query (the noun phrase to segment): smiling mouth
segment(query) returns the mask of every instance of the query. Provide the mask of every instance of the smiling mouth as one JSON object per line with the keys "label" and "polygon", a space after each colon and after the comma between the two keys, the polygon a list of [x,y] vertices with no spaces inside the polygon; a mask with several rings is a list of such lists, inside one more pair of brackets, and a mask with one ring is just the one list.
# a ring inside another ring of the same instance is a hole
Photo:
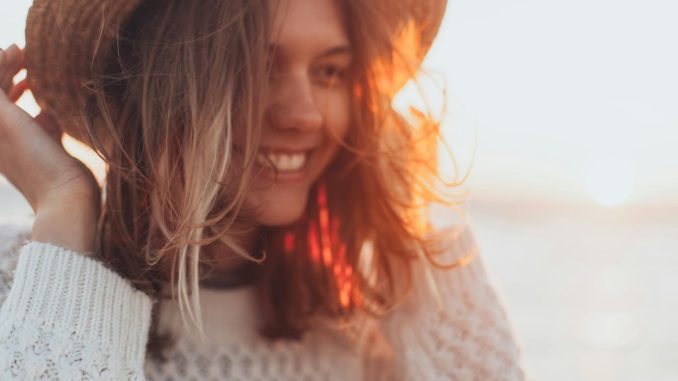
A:
{"label": "smiling mouth", "polygon": [[281,174],[299,172],[303,170],[306,166],[310,152],[311,151],[282,152],[270,151],[268,152],[258,152],[256,159],[257,163],[261,165],[265,168],[273,169],[274,170]]}

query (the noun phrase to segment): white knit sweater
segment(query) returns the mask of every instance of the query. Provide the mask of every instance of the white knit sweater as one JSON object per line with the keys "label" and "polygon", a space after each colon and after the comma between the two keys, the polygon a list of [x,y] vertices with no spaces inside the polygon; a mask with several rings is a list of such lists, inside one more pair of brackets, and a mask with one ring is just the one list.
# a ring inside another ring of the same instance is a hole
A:
{"label": "white knit sweater", "polygon": [[[330,328],[314,328],[300,342],[282,341],[270,343],[256,335],[258,317],[251,287],[227,290],[201,289],[204,326],[209,339],[204,343],[192,330],[185,330],[174,302],[161,304],[160,327],[178,339],[164,364],[145,354],[153,301],[146,295],[133,289],[127,281],[97,261],[52,245],[27,241],[27,235],[6,227],[0,230],[0,380],[253,380],[263,381],[322,380],[332,381],[359,380],[523,380],[518,351],[505,314],[478,258],[468,266],[450,271],[433,270],[432,277],[427,278],[422,267],[416,269],[414,292],[405,304],[380,323],[392,349],[391,354],[399,365],[385,369],[371,366],[370,375],[357,350]],[[476,248],[469,233],[449,242],[448,260],[461,257]],[[433,279],[437,283],[443,305],[438,309],[435,295],[428,286],[427,279]]]}

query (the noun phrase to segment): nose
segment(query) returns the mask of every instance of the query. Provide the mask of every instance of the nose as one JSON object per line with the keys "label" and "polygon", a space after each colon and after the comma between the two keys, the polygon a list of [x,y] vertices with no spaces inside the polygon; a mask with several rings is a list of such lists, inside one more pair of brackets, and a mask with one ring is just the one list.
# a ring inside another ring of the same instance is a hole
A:
{"label": "nose", "polygon": [[308,131],[320,128],[323,122],[323,115],[321,111],[317,106],[317,100],[313,92],[313,88],[310,79],[305,74],[289,74],[278,78],[273,82],[269,88],[271,101],[268,107],[267,116],[269,122],[274,129],[281,131]]}

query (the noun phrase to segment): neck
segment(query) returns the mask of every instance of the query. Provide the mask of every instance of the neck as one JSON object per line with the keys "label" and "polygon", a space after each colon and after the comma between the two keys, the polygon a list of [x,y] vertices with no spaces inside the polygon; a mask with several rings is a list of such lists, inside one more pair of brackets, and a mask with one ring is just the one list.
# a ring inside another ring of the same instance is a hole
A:
{"label": "neck", "polygon": [[[254,263],[250,260],[242,257],[231,249],[221,241],[215,241],[215,242],[203,248],[203,252],[213,265],[211,267],[201,283],[208,287],[235,287],[250,280],[260,265]],[[250,255],[256,258],[260,257],[259,256],[258,248],[260,247],[259,236],[259,228],[249,230],[237,233],[233,237],[235,241],[241,247]]]}

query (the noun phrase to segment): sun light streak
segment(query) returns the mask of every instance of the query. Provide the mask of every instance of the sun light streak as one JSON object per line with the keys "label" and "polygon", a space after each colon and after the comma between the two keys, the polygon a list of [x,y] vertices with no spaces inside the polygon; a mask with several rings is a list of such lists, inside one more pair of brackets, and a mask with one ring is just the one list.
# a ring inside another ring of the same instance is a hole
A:
{"label": "sun light streak", "polygon": [[[327,192],[324,184],[319,184],[317,192],[317,199],[318,209],[317,220],[313,219],[309,222],[308,229],[306,236],[309,254],[313,263],[317,264],[327,272],[336,290],[339,302],[343,308],[348,308],[352,305],[359,305],[361,299],[353,286],[353,269],[348,260],[346,243],[340,237],[340,220],[335,216],[331,216],[328,205]],[[287,233],[284,238],[285,249],[289,253],[293,252],[295,239],[291,233]]]}

